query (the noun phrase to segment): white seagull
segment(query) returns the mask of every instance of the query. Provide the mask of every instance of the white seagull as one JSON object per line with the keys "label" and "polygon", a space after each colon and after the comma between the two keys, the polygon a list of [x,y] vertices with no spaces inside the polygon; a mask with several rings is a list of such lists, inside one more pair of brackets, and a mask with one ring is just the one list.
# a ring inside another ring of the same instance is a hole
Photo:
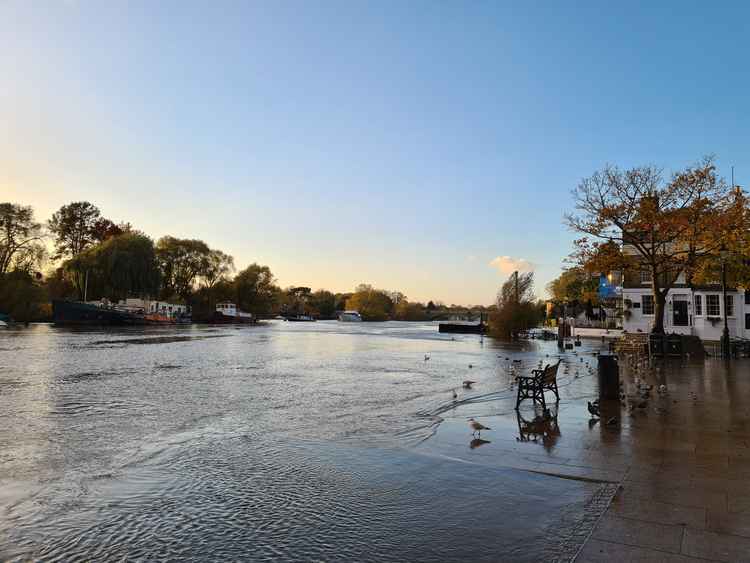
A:
{"label": "white seagull", "polygon": [[481,435],[481,430],[491,430],[491,428],[485,426],[480,423],[473,418],[470,418],[469,421],[470,428],[473,430],[472,435]]}

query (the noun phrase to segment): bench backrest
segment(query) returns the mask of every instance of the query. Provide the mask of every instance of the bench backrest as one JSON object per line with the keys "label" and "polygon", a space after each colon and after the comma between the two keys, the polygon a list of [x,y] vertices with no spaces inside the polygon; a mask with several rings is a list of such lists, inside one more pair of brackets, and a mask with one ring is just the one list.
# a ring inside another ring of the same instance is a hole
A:
{"label": "bench backrest", "polygon": [[557,363],[553,365],[548,365],[545,369],[543,373],[542,381],[547,384],[555,382],[558,369],[561,362],[560,358]]}

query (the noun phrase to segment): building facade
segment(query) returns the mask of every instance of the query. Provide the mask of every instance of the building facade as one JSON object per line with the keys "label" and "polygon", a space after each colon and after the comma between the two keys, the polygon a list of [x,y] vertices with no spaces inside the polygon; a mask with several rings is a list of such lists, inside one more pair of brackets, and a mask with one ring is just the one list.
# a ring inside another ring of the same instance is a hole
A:
{"label": "building facade", "polygon": [[[717,284],[702,286],[686,286],[682,273],[676,283],[667,293],[664,315],[664,332],[699,336],[704,341],[720,341],[724,326],[724,314],[726,309],[728,330],[732,338],[750,338],[750,291],[727,288],[726,303],[723,303],[721,286]],[[643,271],[626,277],[622,292],[623,308],[623,329],[628,332],[650,332],[654,322],[654,303],[651,286],[652,282],[648,272]]]}

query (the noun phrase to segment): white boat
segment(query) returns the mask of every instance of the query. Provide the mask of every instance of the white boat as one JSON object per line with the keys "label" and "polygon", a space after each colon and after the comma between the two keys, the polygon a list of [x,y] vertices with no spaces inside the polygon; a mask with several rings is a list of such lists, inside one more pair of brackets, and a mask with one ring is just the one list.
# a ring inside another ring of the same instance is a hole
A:
{"label": "white boat", "polygon": [[250,313],[242,311],[233,303],[229,302],[219,302],[216,306],[212,322],[217,323],[239,323],[246,324],[255,322],[254,316]]}
{"label": "white boat", "polygon": [[339,321],[346,322],[362,322],[362,317],[358,311],[342,311],[338,317]]}
{"label": "white boat", "polygon": [[10,325],[4,321],[0,320],[0,328],[8,327]]}

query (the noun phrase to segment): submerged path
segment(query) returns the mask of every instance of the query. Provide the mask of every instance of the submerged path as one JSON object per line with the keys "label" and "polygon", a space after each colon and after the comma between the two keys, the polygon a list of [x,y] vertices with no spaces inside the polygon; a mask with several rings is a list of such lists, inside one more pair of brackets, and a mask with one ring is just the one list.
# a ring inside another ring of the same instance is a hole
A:
{"label": "submerged path", "polygon": [[[597,423],[591,420],[585,404],[597,396],[596,359],[585,350],[564,354],[559,378],[561,402],[551,409],[553,417],[545,423],[540,409],[525,401],[516,415],[514,389],[485,396],[476,392],[438,409],[443,420],[433,438],[421,448],[431,455],[445,455],[488,467],[511,468],[549,477],[548,499],[540,498],[539,503],[548,502],[558,494],[553,480],[578,480],[602,485],[601,491],[589,501],[588,514],[569,530],[555,560],[574,560],[579,563],[622,561],[750,561],[750,361],[741,359],[728,364],[712,358],[700,363],[669,362],[634,371],[621,361],[621,377],[625,394],[636,395],[636,380],[654,387],[648,399],[632,410],[617,403],[603,407],[602,418]],[[483,442],[477,444],[465,423],[469,417],[476,417],[494,430],[482,433]],[[657,393],[659,385],[666,385],[666,393]],[[529,370],[528,360],[521,369]]]}

